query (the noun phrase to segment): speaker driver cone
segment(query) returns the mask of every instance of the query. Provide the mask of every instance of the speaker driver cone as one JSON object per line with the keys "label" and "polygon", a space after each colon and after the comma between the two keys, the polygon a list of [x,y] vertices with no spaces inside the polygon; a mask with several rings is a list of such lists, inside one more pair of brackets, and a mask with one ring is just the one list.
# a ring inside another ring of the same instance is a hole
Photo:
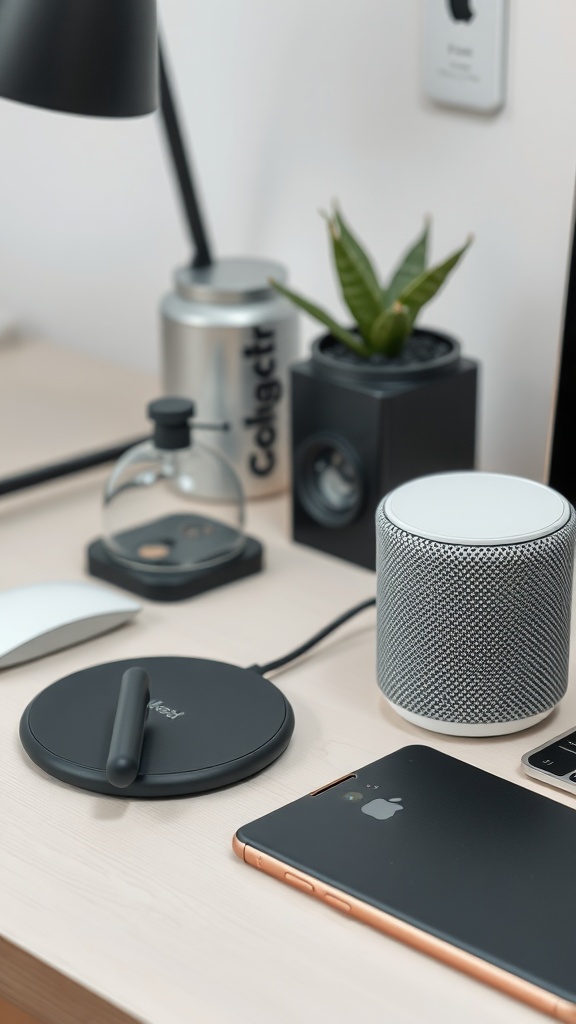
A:
{"label": "speaker driver cone", "polygon": [[320,434],[309,438],[297,449],[295,460],[295,486],[300,502],[312,519],[323,527],[341,527],[349,525],[357,519],[364,503],[365,491],[360,461],[354,449],[342,439],[330,434]]}

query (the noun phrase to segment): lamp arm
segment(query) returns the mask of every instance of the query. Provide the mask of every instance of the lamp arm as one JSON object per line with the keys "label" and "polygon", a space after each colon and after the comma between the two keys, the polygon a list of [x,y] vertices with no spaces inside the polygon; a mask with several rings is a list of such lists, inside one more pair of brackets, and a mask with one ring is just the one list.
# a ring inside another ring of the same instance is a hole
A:
{"label": "lamp arm", "polygon": [[195,190],[190,163],[186,151],[170,84],[159,38],[158,49],[162,119],[180,190],[181,199],[195,250],[193,266],[198,267],[210,266],[213,262],[199,205]]}

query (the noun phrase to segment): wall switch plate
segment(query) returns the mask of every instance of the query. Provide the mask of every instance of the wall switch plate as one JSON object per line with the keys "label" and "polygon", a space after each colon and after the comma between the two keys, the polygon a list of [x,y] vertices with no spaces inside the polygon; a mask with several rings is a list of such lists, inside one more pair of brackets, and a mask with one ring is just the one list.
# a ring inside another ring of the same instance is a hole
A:
{"label": "wall switch plate", "polygon": [[426,95],[435,102],[443,105],[486,113],[495,113],[503,107],[505,100],[508,12],[509,0],[423,0],[423,36],[422,40],[423,84]]}

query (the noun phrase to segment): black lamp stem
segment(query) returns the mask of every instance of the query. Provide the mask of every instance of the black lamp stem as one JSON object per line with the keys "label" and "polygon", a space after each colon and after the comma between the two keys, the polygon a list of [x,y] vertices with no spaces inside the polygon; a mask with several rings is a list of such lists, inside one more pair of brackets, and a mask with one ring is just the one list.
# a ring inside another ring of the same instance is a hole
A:
{"label": "black lamp stem", "polygon": [[191,169],[180,128],[174,100],[168,77],[160,40],[158,44],[162,118],[178,181],[183,205],[195,250],[193,265],[197,267],[211,266],[212,258],[194,186]]}

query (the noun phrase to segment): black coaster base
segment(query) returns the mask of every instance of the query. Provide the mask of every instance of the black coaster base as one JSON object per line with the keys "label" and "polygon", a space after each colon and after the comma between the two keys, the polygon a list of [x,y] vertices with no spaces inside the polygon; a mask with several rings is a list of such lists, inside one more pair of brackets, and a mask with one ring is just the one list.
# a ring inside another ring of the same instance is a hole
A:
{"label": "black coaster base", "polygon": [[183,600],[200,594],[259,572],[263,567],[263,548],[261,542],[248,536],[243,551],[233,559],[210,568],[188,573],[167,574],[133,570],[114,561],[110,556],[101,540],[96,540],[90,544],[87,551],[88,567],[90,574],[150,600],[167,602]]}
{"label": "black coaster base", "polygon": [[[113,797],[162,798],[197,794],[236,783],[271,765],[288,746],[294,727],[293,710],[284,695],[269,681],[252,670],[225,663],[185,657],[147,657],[92,666],[57,681],[37,695],[23,713],[20,725],[20,741],[31,760],[49,775],[72,786]],[[141,667],[150,678],[150,698],[137,780],[124,788],[115,787],[107,778],[106,767],[122,677],[127,669]]]}

